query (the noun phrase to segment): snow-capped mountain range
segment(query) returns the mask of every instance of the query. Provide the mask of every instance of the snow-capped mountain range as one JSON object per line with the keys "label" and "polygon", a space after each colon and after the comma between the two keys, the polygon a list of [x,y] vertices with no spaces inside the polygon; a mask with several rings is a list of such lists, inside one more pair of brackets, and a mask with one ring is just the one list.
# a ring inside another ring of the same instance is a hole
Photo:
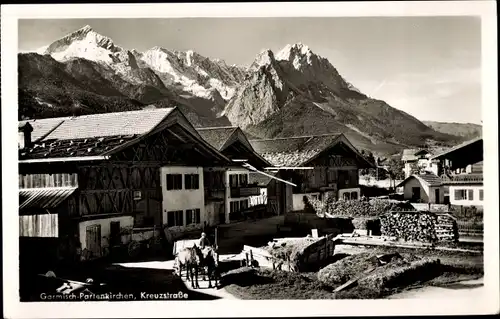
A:
{"label": "snow-capped mountain range", "polygon": [[144,52],[139,52],[134,49],[130,51],[115,45],[111,39],[96,32],[88,25],[46,46],[35,51],[40,54],[48,54],[57,61],[65,62],[75,58],[82,58],[109,66],[117,73],[131,82],[141,83],[141,79],[137,79],[130,75],[131,71],[143,67],[148,67],[157,73],[166,86],[174,84],[181,85],[183,90],[198,97],[217,101],[221,98],[227,101],[232,97],[239,82],[243,77],[245,69],[234,66],[227,66],[224,61],[206,58],[191,50],[185,52],[173,51],[159,47],[154,47]]}
{"label": "snow-capped mountain range", "polygon": [[273,137],[291,135],[307,135],[321,133],[343,132],[366,144],[397,144],[414,145],[430,139],[442,141],[451,138],[435,131],[413,117],[389,106],[385,102],[369,98],[345,80],[328,60],[316,54],[306,45],[301,43],[289,44],[276,53],[268,49],[258,53],[250,67],[227,65],[224,61],[205,57],[191,50],[184,52],[157,47],[141,52],[126,49],[116,45],[111,39],[96,32],[88,25],[48,45],[30,53],[19,54],[20,114],[29,117],[44,117],[77,112],[90,113],[139,108],[152,103],[159,107],[179,105],[197,125],[237,125],[258,137]]}

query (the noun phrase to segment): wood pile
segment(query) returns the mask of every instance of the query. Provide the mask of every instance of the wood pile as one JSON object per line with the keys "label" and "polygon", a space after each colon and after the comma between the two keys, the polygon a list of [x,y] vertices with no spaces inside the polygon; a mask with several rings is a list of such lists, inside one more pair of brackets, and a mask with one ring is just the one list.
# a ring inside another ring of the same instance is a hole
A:
{"label": "wood pile", "polygon": [[381,226],[381,233],[385,236],[395,237],[399,240],[424,242],[433,243],[445,240],[450,240],[454,241],[458,240],[458,233],[456,223],[451,216],[444,214],[437,214],[429,212],[417,211],[409,212],[393,212],[380,216]]}
{"label": "wood pile", "polygon": [[456,221],[454,217],[446,213],[441,214],[437,214],[436,225],[435,227],[437,236],[439,241],[448,241],[457,242],[459,237],[458,226]]}
{"label": "wood pile", "polygon": [[340,200],[336,201],[330,198],[324,201],[317,200],[310,196],[306,196],[308,202],[319,216],[350,217],[374,217],[391,211],[412,209],[412,205],[407,202],[398,201],[394,200],[376,199],[369,200],[365,199],[353,200]]}

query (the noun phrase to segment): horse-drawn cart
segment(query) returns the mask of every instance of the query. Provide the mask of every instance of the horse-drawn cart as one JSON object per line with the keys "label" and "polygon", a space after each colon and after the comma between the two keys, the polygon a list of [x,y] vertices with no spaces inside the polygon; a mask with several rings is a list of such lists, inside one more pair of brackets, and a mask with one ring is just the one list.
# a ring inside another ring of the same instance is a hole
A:
{"label": "horse-drawn cart", "polygon": [[180,252],[186,248],[190,248],[197,244],[200,241],[196,239],[189,239],[187,240],[183,240],[175,241],[173,245],[173,254],[175,258],[174,261],[174,269],[176,273],[176,274],[181,275],[181,273],[179,265],[178,256],[179,252]]}

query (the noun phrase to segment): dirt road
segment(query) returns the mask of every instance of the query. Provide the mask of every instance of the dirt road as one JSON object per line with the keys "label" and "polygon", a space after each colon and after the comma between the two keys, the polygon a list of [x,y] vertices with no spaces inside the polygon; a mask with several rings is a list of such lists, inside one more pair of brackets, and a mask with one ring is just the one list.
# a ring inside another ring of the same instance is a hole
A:
{"label": "dirt road", "polygon": [[[187,288],[192,291],[199,292],[223,299],[238,299],[223,288],[219,289],[212,288],[208,288],[208,281],[201,280],[201,277],[199,280],[200,289],[195,289],[191,288],[191,283],[186,281],[185,277],[181,278],[184,281]],[[155,269],[174,270],[174,260],[169,260],[167,261],[154,261],[146,262],[128,263],[124,263],[116,264],[123,267],[134,268],[146,268]]]}
{"label": "dirt road", "polygon": [[484,298],[486,292],[483,283],[483,278],[460,282],[440,287],[434,286],[430,286],[408,290],[406,291],[389,296],[388,299],[413,299],[415,298],[424,299],[479,299]]}

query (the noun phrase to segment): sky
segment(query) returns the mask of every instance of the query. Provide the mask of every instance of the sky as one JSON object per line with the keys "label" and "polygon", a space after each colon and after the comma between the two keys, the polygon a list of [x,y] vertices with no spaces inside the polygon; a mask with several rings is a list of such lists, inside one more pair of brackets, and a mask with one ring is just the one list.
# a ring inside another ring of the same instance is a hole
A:
{"label": "sky", "polygon": [[428,17],[347,17],[309,18],[172,18],[150,19],[57,19],[19,20],[19,51],[29,51],[47,45],[61,37],[89,24],[95,31],[112,39],[115,44],[127,49],[142,51],[157,46],[180,51],[193,50],[207,57],[223,59],[229,64],[249,65],[258,53],[265,49],[272,49],[275,53],[286,45],[300,42],[307,45],[315,53],[328,59],[344,78],[368,96],[386,101],[390,105],[406,112],[421,120],[427,120],[481,124],[481,21],[479,17],[466,16]]}

